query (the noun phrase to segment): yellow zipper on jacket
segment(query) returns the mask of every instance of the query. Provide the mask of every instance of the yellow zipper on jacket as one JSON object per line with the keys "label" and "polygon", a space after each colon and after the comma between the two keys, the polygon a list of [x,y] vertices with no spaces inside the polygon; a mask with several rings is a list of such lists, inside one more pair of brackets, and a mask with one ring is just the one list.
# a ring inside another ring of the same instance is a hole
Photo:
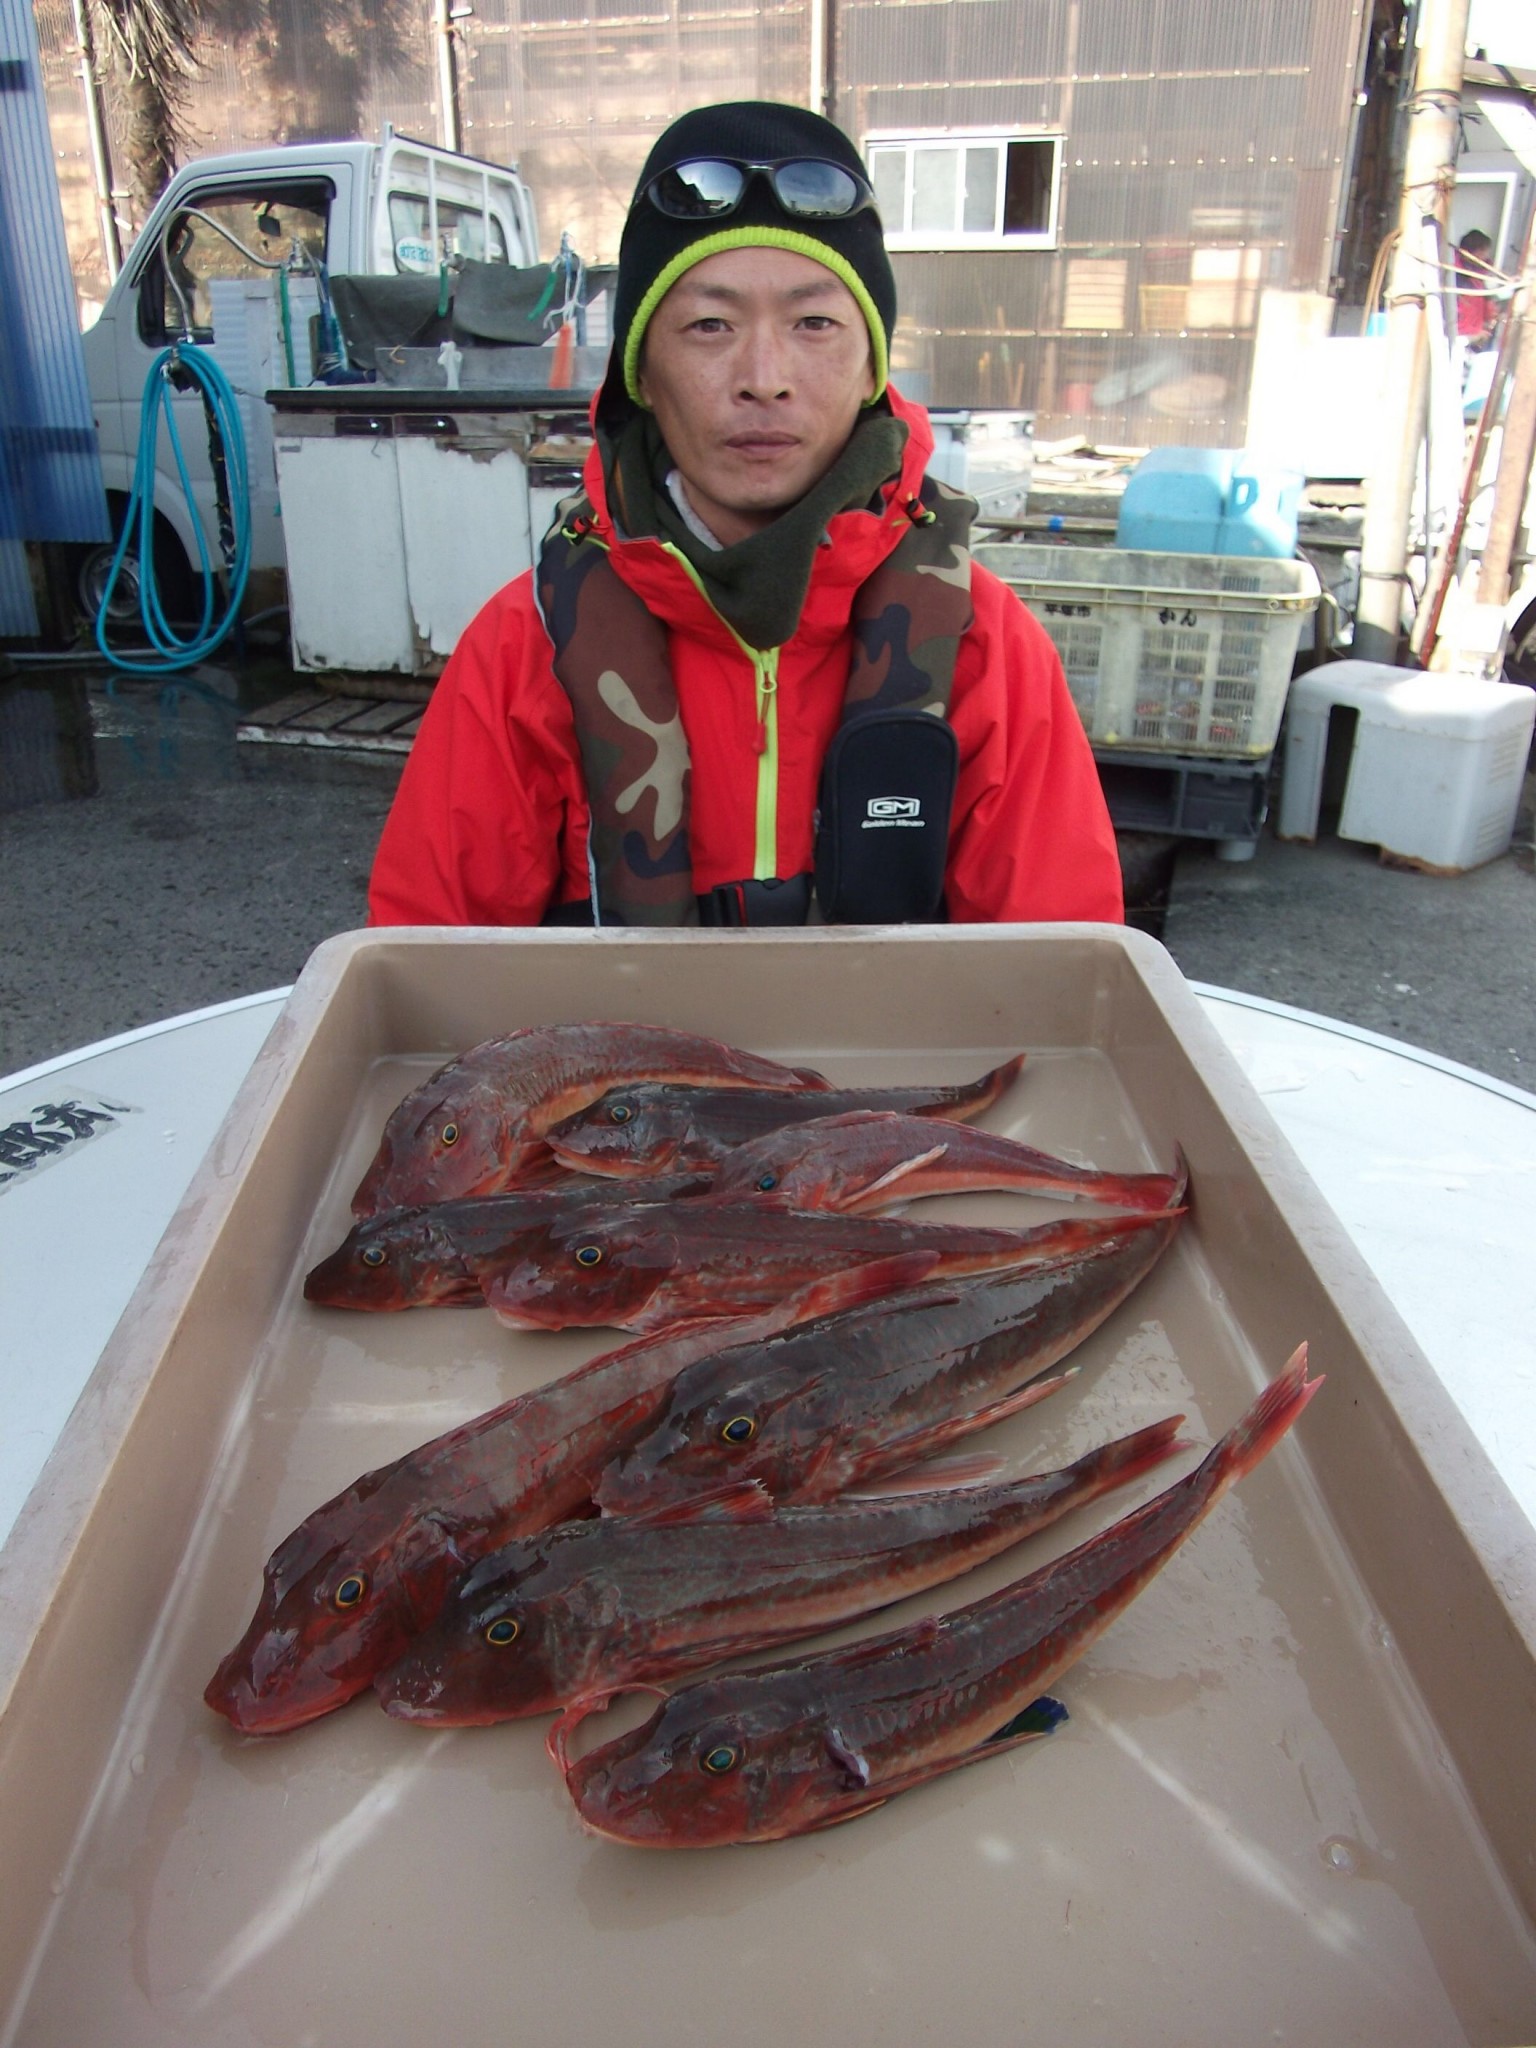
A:
{"label": "yellow zipper on jacket", "polygon": [[[777,704],[779,648],[761,650],[750,646],[722,617],[721,622],[750,663],[753,671],[757,725],[756,748],[758,762],[755,811],[753,879],[764,880],[777,878],[777,824],[779,765],[779,742]],[[717,619],[721,616],[711,603],[698,572],[674,543],[662,542],[663,549],[680,563]]]}

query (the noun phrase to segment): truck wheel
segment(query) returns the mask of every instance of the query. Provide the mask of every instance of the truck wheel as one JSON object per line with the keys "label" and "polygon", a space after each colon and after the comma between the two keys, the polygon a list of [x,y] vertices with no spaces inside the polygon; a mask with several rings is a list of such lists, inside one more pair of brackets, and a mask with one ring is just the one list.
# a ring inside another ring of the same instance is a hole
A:
{"label": "truck wheel", "polygon": [[[169,619],[178,623],[198,616],[197,582],[176,533],[158,512],[154,521],[154,566],[161,605]],[[94,630],[128,503],[119,493],[108,493],[113,532],[112,541],[82,546],[75,553],[74,598],[87,628]],[[130,632],[141,619],[141,577],[137,550],[130,546],[123,559],[108,614],[109,628]]]}

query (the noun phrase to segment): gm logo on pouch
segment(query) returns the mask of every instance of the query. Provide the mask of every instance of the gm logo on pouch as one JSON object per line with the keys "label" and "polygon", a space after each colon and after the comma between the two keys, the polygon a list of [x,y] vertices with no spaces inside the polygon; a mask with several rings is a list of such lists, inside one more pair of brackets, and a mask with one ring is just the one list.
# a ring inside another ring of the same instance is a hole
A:
{"label": "gm logo on pouch", "polygon": [[887,796],[868,799],[866,816],[862,823],[863,829],[875,829],[899,827],[922,829],[921,800],[916,798]]}

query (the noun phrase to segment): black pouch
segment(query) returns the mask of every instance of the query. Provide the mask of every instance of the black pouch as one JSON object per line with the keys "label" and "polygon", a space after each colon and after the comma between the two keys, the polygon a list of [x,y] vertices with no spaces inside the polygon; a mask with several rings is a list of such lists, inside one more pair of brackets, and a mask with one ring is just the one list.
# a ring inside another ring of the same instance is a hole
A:
{"label": "black pouch", "polygon": [[944,919],[943,894],[950,819],[958,769],[958,742],[948,721],[927,711],[897,710],[865,714],[840,727],[830,744],[823,764],[815,848],[815,886],[822,917],[829,923],[933,922]]}

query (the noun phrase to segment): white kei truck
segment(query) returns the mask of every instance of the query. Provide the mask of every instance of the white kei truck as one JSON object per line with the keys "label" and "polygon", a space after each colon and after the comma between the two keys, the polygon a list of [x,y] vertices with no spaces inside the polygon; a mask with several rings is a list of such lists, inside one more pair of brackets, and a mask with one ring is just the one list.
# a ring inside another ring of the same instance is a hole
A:
{"label": "white kei truck", "polygon": [[[148,373],[159,352],[186,333],[217,360],[239,395],[249,452],[252,571],[283,569],[285,552],[267,387],[312,381],[311,322],[321,303],[320,274],[438,277],[441,266],[460,259],[519,268],[538,262],[538,227],[533,196],[515,168],[486,162],[386,131],[381,139],[287,145],[199,160],[179,169],[157,202],[83,343],[105,483],[116,531],[131,491],[140,437],[140,410]],[[221,563],[213,476],[200,397],[190,391],[173,399],[193,492],[190,506],[164,432],[159,437],[155,482],[156,571],[166,600],[184,597],[199,560],[194,515],[215,568]],[[75,551],[76,595],[88,617],[97,610],[113,549],[103,545]],[[128,561],[114,596],[113,617],[131,620],[139,612],[136,563]]]}

